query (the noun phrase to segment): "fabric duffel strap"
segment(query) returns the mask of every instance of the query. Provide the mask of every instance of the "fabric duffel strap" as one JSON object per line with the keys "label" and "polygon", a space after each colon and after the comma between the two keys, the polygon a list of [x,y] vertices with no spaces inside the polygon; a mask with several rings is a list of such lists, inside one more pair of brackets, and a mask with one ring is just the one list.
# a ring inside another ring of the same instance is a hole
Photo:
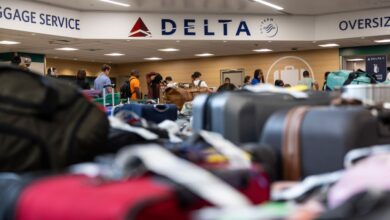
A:
{"label": "fabric duffel strap", "polygon": [[160,146],[155,144],[151,144],[145,145],[132,146],[121,151],[116,158],[114,164],[115,170],[123,171],[116,176],[120,178],[133,175],[133,171],[137,171],[137,168],[133,169],[132,165],[134,161],[141,160],[143,165],[150,171],[165,177],[183,186],[205,200],[216,206],[225,208],[232,207],[242,207],[250,205],[251,203],[246,197],[232,187],[213,175],[209,172],[187,161],[175,156],[167,150]]}
{"label": "fabric duffel strap", "polygon": [[285,121],[283,136],[282,144],[282,148],[283,180],[290,180],[294,181],[296,180],[300,180],[301,176],[301,141],[300,139],[301,127],[304,117],[306,113],[310,108],[306,106],[302,106],[304,107],[299,107],[291,109],[287,114]]}

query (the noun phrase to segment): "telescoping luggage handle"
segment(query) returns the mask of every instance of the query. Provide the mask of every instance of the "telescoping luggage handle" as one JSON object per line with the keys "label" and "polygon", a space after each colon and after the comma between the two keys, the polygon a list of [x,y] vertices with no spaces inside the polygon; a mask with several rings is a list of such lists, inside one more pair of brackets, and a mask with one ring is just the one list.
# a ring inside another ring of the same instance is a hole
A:
{"label": "telescoping luggage handle", "polygon": [[245,86],[244,89],[255,93],[276,93],[289,95],[297,99],[306,99],[309,97],[307,93],[297,91],[293,91],[283,88],[278,87],[268,84],[261,84],[259,85]]}
{"label": "telescoping luggage handle", "polygon": [[345,168],[349,168],[351,167],[357,162],[363,159],[368,157],[373,156],[380,154],[389,154],[390,152],[390,145],[377,145],[372,147],[357,149],[353,150],[347,153],[344,159],[344,164]]}

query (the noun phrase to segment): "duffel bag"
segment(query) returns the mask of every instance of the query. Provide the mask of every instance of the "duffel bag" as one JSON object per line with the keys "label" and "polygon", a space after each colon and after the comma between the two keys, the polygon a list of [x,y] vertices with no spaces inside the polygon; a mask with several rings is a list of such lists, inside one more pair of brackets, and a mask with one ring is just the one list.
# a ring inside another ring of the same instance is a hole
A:
{"label": "duffel bag", "polygon": [[86,98],[78,88],[60,80],[46,77],[11,66],[0,66],[0,171],[8,171],[17,172],[39,170],[59,170],[71,164],[91,160],[97,155],[105,152],[104,146],[107,139],[109,124],[104,112]]}

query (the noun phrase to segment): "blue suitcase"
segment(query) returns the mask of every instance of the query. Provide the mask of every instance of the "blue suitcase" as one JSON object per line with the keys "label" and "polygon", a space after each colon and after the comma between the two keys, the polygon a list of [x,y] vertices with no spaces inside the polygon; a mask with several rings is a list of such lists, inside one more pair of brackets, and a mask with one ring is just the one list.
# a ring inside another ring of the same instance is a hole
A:
{"label": "blue suitcase", "polygon": [[157,105],[149,104],[138,104],[134,103],[130,104],[126,104],[119,106],[115,107],[114,112],[114,116],[122,111],[129,111],[134,113],[140,117],[152,122],[157,123],[157,124],[162,122],[166,120],[176,121],[178,116],[178,110],[176,105],[172,104],[155,104]]}

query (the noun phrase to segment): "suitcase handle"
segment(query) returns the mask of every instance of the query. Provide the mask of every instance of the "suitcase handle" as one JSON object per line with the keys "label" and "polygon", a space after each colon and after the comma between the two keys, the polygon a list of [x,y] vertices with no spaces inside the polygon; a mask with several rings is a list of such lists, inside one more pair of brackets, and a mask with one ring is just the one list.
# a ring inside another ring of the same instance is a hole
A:
{"label": "suitcase handle", "polygon": [[273,85],[267,84],[261,84],[259,85],[255,85],[245,86],[244,89],[251,92],[258,93],[276,93],[289,95],[296,99],[306,99],[309,97],[308,94],[304,93],[305,92],[292,91],[284,88],[280,88]]}
{"label": "suitcase handle", "polygon": [[154,109],[158,112],[163,113],[169,110],[170,109],[168,105],[159,104],[155,104],[157,105],[154,105]]}

